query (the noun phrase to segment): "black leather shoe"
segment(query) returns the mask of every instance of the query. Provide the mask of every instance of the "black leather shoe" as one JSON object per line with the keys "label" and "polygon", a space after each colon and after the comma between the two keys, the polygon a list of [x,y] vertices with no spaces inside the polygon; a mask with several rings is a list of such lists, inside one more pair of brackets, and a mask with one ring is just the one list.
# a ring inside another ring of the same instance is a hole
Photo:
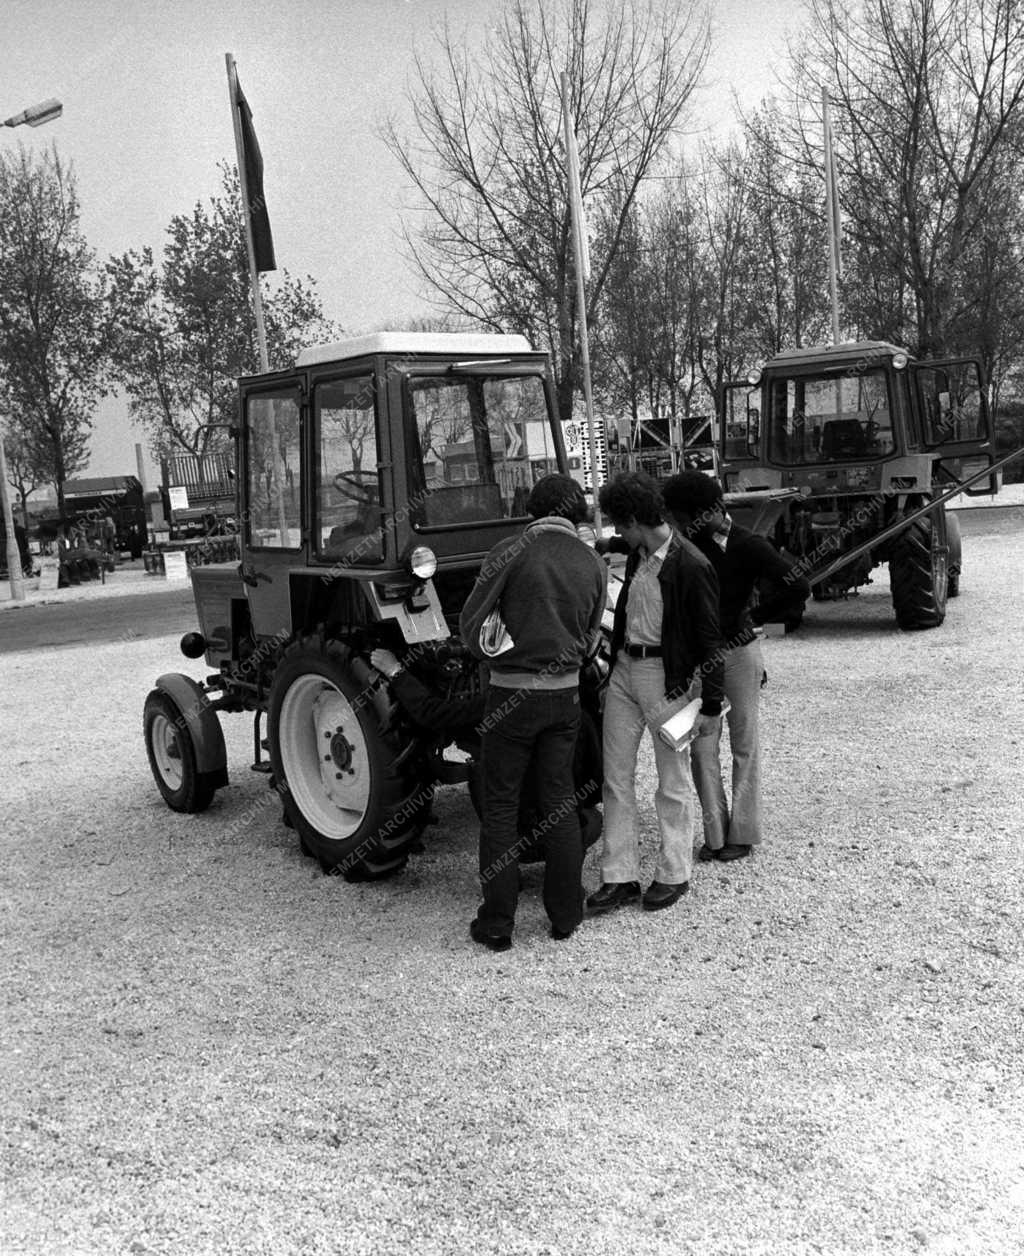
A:
{"label": "black leather shoe", "polygon": [[470,933],[472,940],[487,947],[492,951],[501,952],[509,950],[512,944],[512,938],[508,935],[489,933],[481,926],[479,920],[475,918],[470,923]]}
{"label": "black leather shoe", "polygon": [[630,901],[639,897],[641,893],[639,883],[632,881],[624,883],[603,883],[598,890],[587,898],[586,905],[589,911],[595,914],[606,912],[619,907]]}
{"label": "black leather shoe", "polygon": [[575,925],[567,930],[560,929],[553,925],[551,925],[550,936],[555,940],[562,941],[567,940],[573,936],[579,926]]}
{"label": "black leather shoe", "polygon": [[705,843],[698,851],[696,857],[699,862],[710,862],[717,859],[719,851],[712,848]]}
{"label": "black leather shoe", "polygon": [[688,892],[689,882],[667,884],[653,881],[643,895],[642,904],[644,910],[650,911],[663,909],[672,906],[681,897]]}
{"label": "black leather shoe", "polygon": [[750,856],[753,848],[749,845],[731,844],[726,844],[723,848],[716,853],[716,859],[721,862],[730,862]]}

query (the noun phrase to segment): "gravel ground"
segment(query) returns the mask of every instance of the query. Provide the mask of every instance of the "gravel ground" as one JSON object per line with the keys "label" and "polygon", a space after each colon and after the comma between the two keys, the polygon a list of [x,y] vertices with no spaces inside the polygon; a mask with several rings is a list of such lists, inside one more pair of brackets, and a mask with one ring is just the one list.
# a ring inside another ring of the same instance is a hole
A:
{"label": "gravel ground", "polygon": [[[771,680],[763,696],[769,841],[750,862],[697,866],[692,894],[664,914],[631,909],[588,923],[565,945],[548,940],[536,869],[528,869],[514,950],[483,954],[466,936],[476,903],[473,818],[464,794],[442,790],[427,848],[396,881],[367,887],[325,877],[300,854],[260,776],[248,772],[252,728],[246,717],[225,718],[233,783],[202,817],[175,816],[162,805],[150,777],[140,733],[142,699],[162,670],[203,671],[176,654],[176,638],[0,656],[0,757],[4,778],[3,1251],[15,1253],[279,1253],[669,1254],[1018,1253],[1024,1224],[1024,996],[1022,992],[1021,749],[1024,744],[1024,538],[981,534],[966,542],[963,593],[938,631],[898,634],[884,577],[848,603],[814,605],[800,634],[765,643]],[[651,771],[642,769],[647,834],[654,830]]]}

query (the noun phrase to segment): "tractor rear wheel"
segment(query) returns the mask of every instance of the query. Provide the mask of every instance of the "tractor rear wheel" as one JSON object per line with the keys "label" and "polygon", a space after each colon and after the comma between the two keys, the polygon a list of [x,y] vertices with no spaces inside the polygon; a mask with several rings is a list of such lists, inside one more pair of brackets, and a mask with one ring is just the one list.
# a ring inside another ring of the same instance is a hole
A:
{"label": "tractor rear wheel", "polygon": [[270,755],[276,786],[281,792],[285,810],[304,850],[317,857],[326,871],[338,872],[348,880],[382,879],[401,871],[429,813],[432,792],[425,779],[415,737],[401,722],[380,681],[365,662],[343,643],[314,636],[295,641],[285,652],[273,681],[268,716]]}
{"label": "tractor rear wheel", "polygon": [[919,630],[938,626],[944,621],[948,591],[948,552],[945,510],[941,507],[917,520],[894,540],[889,562],[890,578],[893,604],[898,626],[903,630]]}

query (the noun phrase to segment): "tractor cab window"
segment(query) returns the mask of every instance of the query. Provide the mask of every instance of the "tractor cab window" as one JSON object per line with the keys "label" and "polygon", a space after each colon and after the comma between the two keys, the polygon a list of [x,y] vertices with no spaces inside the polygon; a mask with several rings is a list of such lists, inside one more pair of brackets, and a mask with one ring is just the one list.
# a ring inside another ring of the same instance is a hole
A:
{"label": "tractor cab window", "polygon": [[420,529],[493,521],[526,515],[526,501],[534,481],[557,469],[557,457],[551,430],[543,381],[540,376],[515,376],[455,374],[413,376],[409,382],[412,457],[411,482],[416,486],[411,504],[411,522]]}
{"label": "tractor cab window", "polygon": [[760,388],[739,384],[726,386],[724,396],[723,455],[727,461],[753,457],[760,433]]}
{"label": "tractor cab window", "polygon": [[312,392],[317,463],[315,474],[317,515],[314,528],[319,556],[348,563],[379,562],[383,557],[383,529],[381,513],[381,493],[376,431],[373,376],[366,374],[318,383]]}
{"label": "tractor cab window", "polygon": [[246,404],[246,450],[249,496],[248,536],[251,546],[262,548],[299,549],[301,542],[301,478],[300,407],[297,389],[249,394]]}
{"label": "tractor cab window", "polygon": [[922,365],[915,368],[924,425],[925,443],[931,446],[964,441],[971,442],[984,441],[987,435],[984,406],[977,364],[972,361],[931,366]]}
{"label": "tractor cab window", "polygon": [[772,378],[768,390],[769,412],[769,455],[772,461],[789,465],[799,465],[870,460],[892,453],[894,448],[892,420],[885,370],[850,370],[841,373]]}

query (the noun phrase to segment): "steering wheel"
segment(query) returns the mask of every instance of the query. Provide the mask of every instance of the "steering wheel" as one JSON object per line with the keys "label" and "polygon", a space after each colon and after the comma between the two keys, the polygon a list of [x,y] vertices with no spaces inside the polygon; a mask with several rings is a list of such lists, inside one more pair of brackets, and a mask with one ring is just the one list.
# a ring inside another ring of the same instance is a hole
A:
{"label": "steering wheel", "polygon": [[349,472],[339,472],[333,476],[333,486],[346,495],[355,496],[363,503],[369,505],[375,502],[369,490],[376,485],[373,480],[364,482],[361,478]]}

